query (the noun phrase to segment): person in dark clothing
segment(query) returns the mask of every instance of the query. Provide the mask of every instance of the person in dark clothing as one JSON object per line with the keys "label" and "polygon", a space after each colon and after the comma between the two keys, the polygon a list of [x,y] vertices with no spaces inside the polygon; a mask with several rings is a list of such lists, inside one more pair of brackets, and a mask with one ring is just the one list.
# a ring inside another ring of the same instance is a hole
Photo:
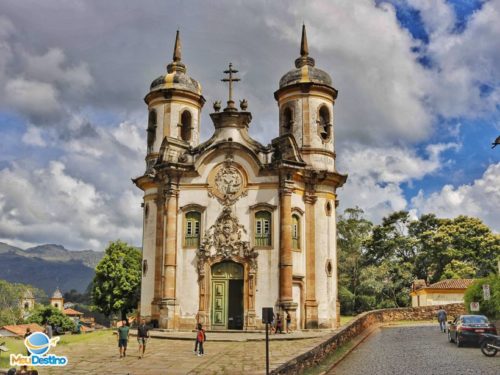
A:
{"label": "person in dark clothing", "polygon": [[146,323],[145,319],[142,319],[140,324],[137,329],[137,338],[139,346],[139,359],[143,358],[145,353],[147,340],[149,339],[149,328],[146,324]]}
{"label": "person in dark clothing", "polygon": [[446,333],[446,328],[447,314],[445,310],[444,309],[440,309],[437,313],[437,317],[440,327],[440,329],[441,331]]}
{"label": "person in dark clothing", "polygon": [[286,312],[286,333],[291,333],[290,326],[291,328],[291,317],[289,312],[287,310]]}
{"label": "person in dark clothing", "polygon": [[[28,326],[26,329],[26,331],[23,337],[25,338],[23,339],[25,339],[32,334],[31,330]],[[28,349],[27,352],[27,356],[31,356],[31,353]]]}
{"label": "person in dark clothing", "polygon": [[283,330],[282,323],[282,318],[279,313],[277,313],[276,318],[276,327],[275,334],[279,332],[280,334],[283,333],[282,328]]}
{"label": "person in dark clothing", "polygon": [[198,348],[198,352],[197,354],[198,356],[202,356],[204,355],[204,351],[203,344],[206,340],[206,336],[201,323],[198,323],[197,328],[197,334],[195,347],[195,351],[196,353],[196,348]]}

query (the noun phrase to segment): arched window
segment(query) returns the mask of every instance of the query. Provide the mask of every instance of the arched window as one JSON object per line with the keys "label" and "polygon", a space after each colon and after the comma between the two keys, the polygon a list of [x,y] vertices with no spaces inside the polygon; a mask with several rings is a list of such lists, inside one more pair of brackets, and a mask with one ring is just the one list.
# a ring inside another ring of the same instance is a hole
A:
{"label": "arched window", "polygon": [[191,211],[186,213],[185,218],[185,247],[198,247],[200,240],[200,230],[201,214],[195,211]]}
{"label": "arched window", "polygon": [[318,130],[320,136],[324,142],[328,141],[331,137],[331,130],[332,132],[330,114],[328,108],[325,106],[321,106],[320,111],[319,109]]}
{"label": "arched window", "polygon": [[188,142],[191,140],[192,134],[192,118],[191,113],[187,110],[182,113],[181,118],[181,139],[184,141]]}
{"label": "arched window", "polygon": [[149,113],[148,121],[147,136],[147,143],[148,151],[152,149],[156,136],[157,119],[157,115],[155,110],[150,110]]}
{"label": "arched window", "polygon": [[283,113],[283,128],[285,133],[288,133],[292,131],[293,129],[293,111],[290,109],[292,108],[286,107]]}
{"label": "arched window", "polygon": [[258,211],[255,215],[255,246],[271,246],[271,213],[267,211]]}
{"label": "arched window", "polygon": [[29,309],[30,305],[28,302],[25,302],[24,307],[25,310]]}
{"label": "arched window", "polygon": [[292,249],[299,250],[300,250],[300,218],[297,214],[293,214],[292,217],[292,224],[291,228],[292,232]]}

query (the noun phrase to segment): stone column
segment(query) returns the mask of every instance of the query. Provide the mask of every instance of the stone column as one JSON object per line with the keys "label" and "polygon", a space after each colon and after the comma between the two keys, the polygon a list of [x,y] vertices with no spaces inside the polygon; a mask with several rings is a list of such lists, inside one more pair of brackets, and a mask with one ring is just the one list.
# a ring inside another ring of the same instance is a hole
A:
{"label": "stone column", "polygon": [[[294,325],[295,321],[295,314],[298,304],[293,302],[292,288],[293,280],[292,253],[291,210],[291,197],[293,189],[293,182],[288,175],[286,179],[282,177],[282,182],[280,190],[280,239],[279,286],[279,303],[281,308],[285,311],[289,311]],[[286,317],[282,316],[283,320]]]}
{"label": "stone column", "polygon": [[[162,319],[166,321],[166,328],[173,328],[174,320],[174,313],[176,294],[175,296],[176,284],[176,280],[177,232],[177,208],[178,192],[175,186],[171,185],[167,193],[166,218],[167,222],[166,231],[166,238],[163,276],[162,307],[166,310],[162,315]],[[161,325],[165,326],[165,322]]]}
{"label": "stone column", "polygon": [[152,304],[152,318],[159,321],[160,317],[160,306],[162,298],[162,276],[163,254],[164,224],[164,206],[165,198],[163,192],[159,189],[155,200],[156,208],[156,240],[155,247],[154,292],[154,296]]}
{"label": "stone column", "polygon": [[305,328],[318,328],[318,303],[316,299],[316,289],[315,285],[316,277],[315,247],[316,243],[315,232],[315,204],[318,198],[311,192],[307,192],[304,196],[305,207],[306,241],[306,288],[305,311]]}

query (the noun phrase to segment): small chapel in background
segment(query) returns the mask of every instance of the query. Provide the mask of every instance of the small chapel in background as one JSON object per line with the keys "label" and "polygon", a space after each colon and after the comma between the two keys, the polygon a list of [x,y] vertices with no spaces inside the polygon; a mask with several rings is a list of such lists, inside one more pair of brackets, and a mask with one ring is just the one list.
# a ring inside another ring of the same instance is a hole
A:
{"label": "small chapel in background", "polygon": [[64,299],[62,293],[58,287],[57,287],[53,294],[52,295],[49,301],[50,305],[58,309],[62,312],[64,311]]}
{"label": "small chapel in background", "polygon": [[[252,117],[247,100],[241,99],[238,107],[233,91],[238,71],[230,63],[222,80],[228,84],[229,92],[225,108],[220,101],[213,102],[212,124],[200,124],[201,112],[205,102],[199,82],[189,76],[181,55],[181,41],[177,30],[172,63],[167,64],[167,72],[154,80],[145,99],[148,109],[146,172],[132,181],[144,192],[143,213],[143,258],[140,315],[158,327],[170,329],[192,329],[198,321],[211,330],[254,330],[262,328],[262,307],[271,307],[283,316],[289,313],[292,319],[292,329],[333,328],[340,324],[337,278],[336,223],[337,191],[348,177],[336,171],[334,108],[337,93],[329,74],[318,68],[309,53],[305,26],[303,26],[299,57],[295,61],[295,68],[283,75],[274,94],[278,109],[276,127],[279,135],[264,146],[249,135]],[[200,141],[200,128],[213,126],[213,135],[205,142]]]}

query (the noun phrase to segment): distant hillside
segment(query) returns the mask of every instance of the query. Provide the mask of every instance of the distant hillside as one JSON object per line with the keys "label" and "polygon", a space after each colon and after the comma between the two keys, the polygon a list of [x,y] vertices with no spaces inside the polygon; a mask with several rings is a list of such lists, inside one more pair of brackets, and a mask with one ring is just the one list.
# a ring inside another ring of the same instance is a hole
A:
{"label": "distant hillside", "polygon": [[25,252],[27,256],[41,258],[48,261],[68,261],[72,260],[76,261],[80,261],[88,267],[95,268],[102,257],[104,253],[102,252],[96,252],[92,250],[70,251],[59,245],[51,244],[47,244],[26,249]]}
{"label": "distant hillside", "polygon": [[0,242],[0,278],[4,279],[10,282],[14,282],[30,284],[45,291],[49,297],[57,286],[64,292],[74,289],[80,292],[84,292],[94,275],[94,269],[104,254],[90,250],[78,251],[69,251],[62,246],[50,244],[33,247],[25,250]]}

